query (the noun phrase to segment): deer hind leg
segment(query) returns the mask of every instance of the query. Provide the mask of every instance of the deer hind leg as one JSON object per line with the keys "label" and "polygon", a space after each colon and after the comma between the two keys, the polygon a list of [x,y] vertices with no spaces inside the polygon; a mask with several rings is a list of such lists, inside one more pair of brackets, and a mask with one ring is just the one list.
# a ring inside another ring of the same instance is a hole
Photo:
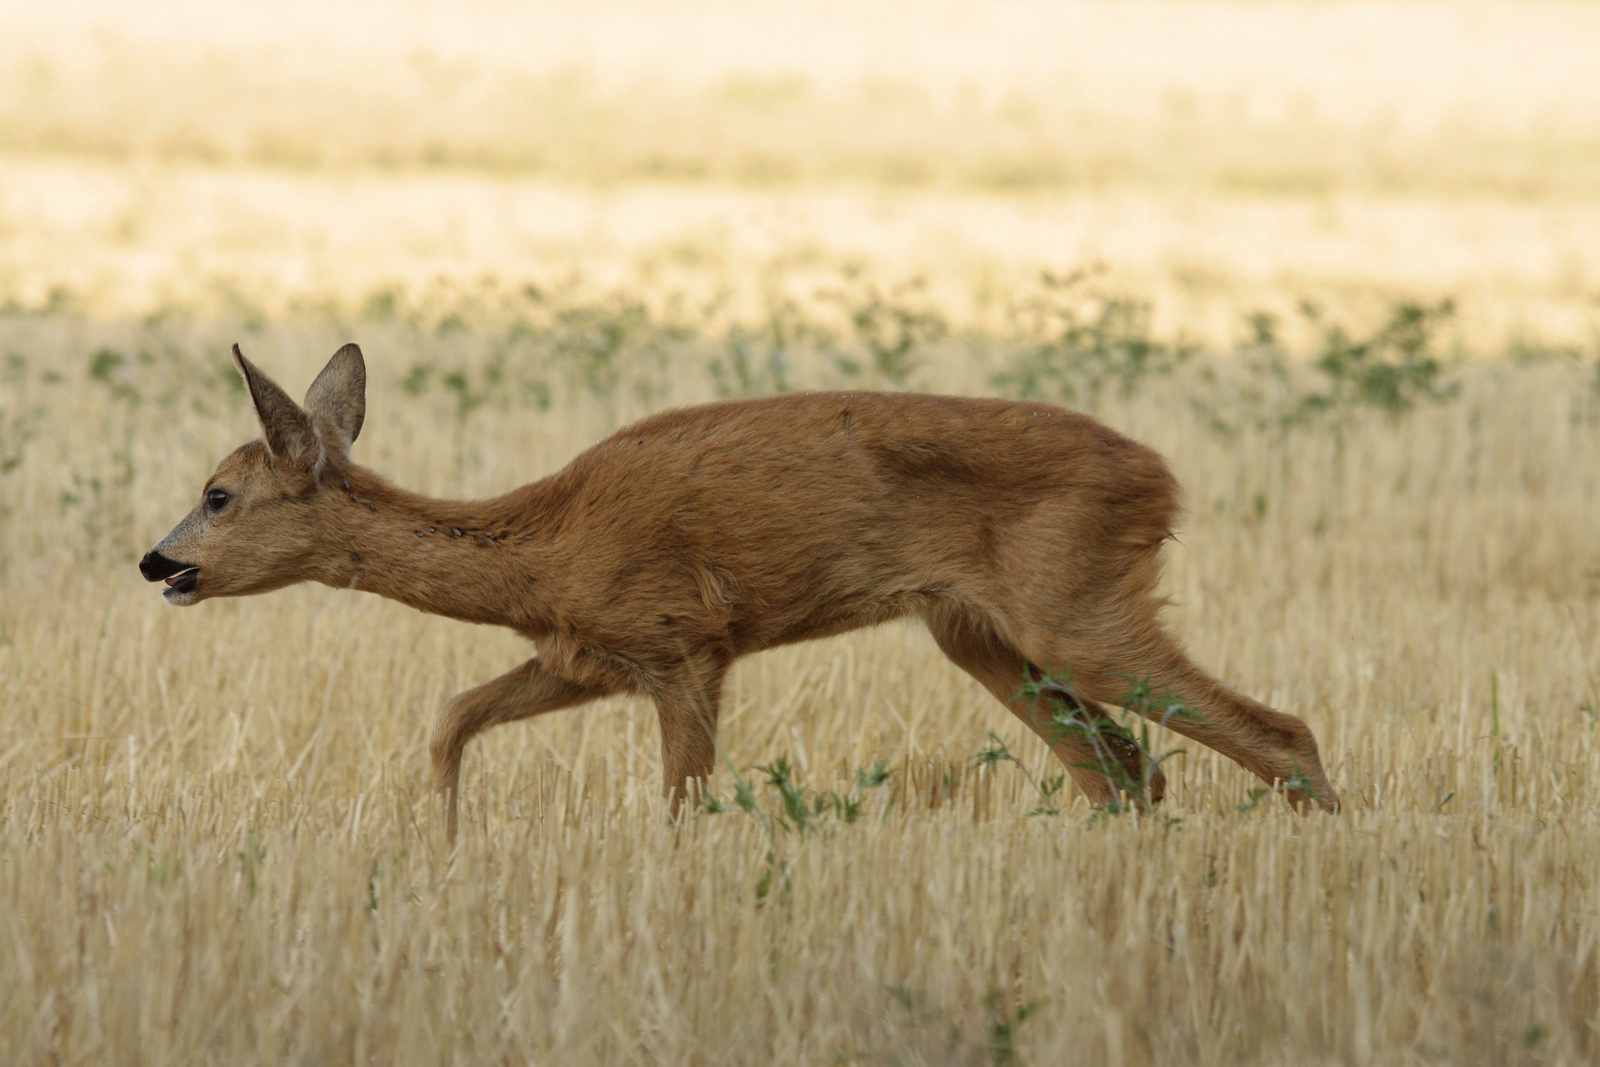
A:
{"label": "deer hind leg", "polygon": [[[924,619],[942,652],[956,664],[985,686],[995,697],[1048,744],[1091,804],[1104,805],[1116,800],[1118,785],[1104,767],[1104,759],[1116,758],[1129,782],[1143,782],[1146,771],[1139,748],[1121,739],[1101,734],[1101,741],[1105,748],[1099,751],[1083,737],[1063,732],[1053,716],[1063,709],[1044,706],[1044,702],[1019,696],[1030,666],[1022,652],[1007,643],[985,619],[955,608],[942,606],[925,613]],[[1105,708],[1075,692],[1060,696],[1068,715],[1110,721]],[[1165,793],[1165,776],[1159,767],[1152,768],[1147,788],[1151,801],[1159,802]]]}
{"label": "deer hind leg", "polygon": [[1301,783],[1310,794],[1293,787],[1286,789],[1287,798],[1298,811],[1312,800],[1325,811],[1337,811],[1339,800],[1325,773],[1314,736],[1303,721],[1233,691],[1192,662],[1155,620],[1153,604],[1150,617],[1141,625],[1132,625],[1103,634],[1082,634],[1040,642],[1043,647],[1029,650],[1046,662],[1070,668],[1078,691],[1090,698],[1116,703],[1126,695],[1130,680],[1147,680],[1153,690],[1171,692],[1192,715],[1168,717],[1165,726],[1234,760],[1268,784]]}
{"label": "deer hind leg", "polygon": [[728,661],[720,657],[707,657],[691,663],[653,691],[660,726],[663,767],[663,785],[670,819],[678,817],[684,801],[697,797],[714,768],[721,692]]}
{"label": "deer hind leg", "polygon": [[579,704],[607,694],[607,689],[576,683],[552,673],[537,657],[484,684],[462,692],[447,702],[436,721],[430,744],[436,787],[446,798],[447,841],[453,845],[456,837],[460,767],[465,745],[474,735],[494,725],[516,721]]}

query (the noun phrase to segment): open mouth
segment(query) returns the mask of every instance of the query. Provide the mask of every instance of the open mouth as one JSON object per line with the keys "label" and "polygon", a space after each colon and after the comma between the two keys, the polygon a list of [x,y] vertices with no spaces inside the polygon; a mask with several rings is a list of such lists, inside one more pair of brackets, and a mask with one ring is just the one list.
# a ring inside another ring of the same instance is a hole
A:
{"label": "open mouth", "polygon": [[171,592],[185,594],[193,591],[196,587],[198,581],[199,567],[193,567],[166,578],[165,583]]}
{"label": "open mouth", "polygon": [[162,581],[168,587],[162,596],[170,603],[181,605],[195,603],[194,595],[201,566],[174,560],[153,549],[139,561],[140,574],[149,582]]}

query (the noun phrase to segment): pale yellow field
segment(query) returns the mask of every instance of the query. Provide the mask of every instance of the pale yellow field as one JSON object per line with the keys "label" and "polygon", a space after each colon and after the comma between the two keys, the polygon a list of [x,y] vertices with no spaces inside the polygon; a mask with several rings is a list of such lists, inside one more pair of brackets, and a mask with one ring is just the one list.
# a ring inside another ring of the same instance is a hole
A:
{"label": "pale yellow field", "polygon": [[[0,1063],[1587,1064],[1600,1057],[1600,169],[1600,13],[1581,4],[1170,3],[812,6],[763,16],[735,5],[365,6],[65,5],[0,11],[0,1017]],[[1299,819],[1228,762],[1196,747],[1172,760],[1165,818],[1095,815],[1078,799],[1038,816],[1044,749],[914,628],[897,626],[742,661],[730,683],[714,792],[731,804],[739,772],[776,816],[757,766],[786,755],[807,791],[849,791],[856,769],[885,759],[894,773],[854,822],[774,835],[737,809],[663,828],[655,716],[644,700],[615,700],[492,732],[468,751],[461,846],[448,854],[427,777],[426,734],[444,699],[527,658],[522,641],[321,586],[173,611],[132,564],[186,509],[215,460],[256,431],[225,361],[232,341],[297,393],[343,340],[362,343],[372,378],[358,457],[408,487],[442,495],[493,494],[547,472],[630,417],[729,391],[850,384],[989,393],[1027,345],[1015,313],[1039,292],[1036,273],[1100,263],[1089,291],[1149,302],[1149,338],[1203,347],[1173,374],[1097,398],[1098,415],[1170,456],[1189,508],[1168,558],[1172,621],[1204,665],[1315,729],[1345,810]],[[1367,337],[1397,300],[1456,300],[1432,347],[1460,394],[1396,418],[1355,404],[1297,427],[1216,434],[1195,401],[1249,416],[1243,314],[1277,311],[1294,354],[1317,355],[1318,333],[1291,311],[1304,298]],[[850,324],[873,301],[930,316],[903,377],[870,364],[871,334]],[[1026,766],[976,764],[993,730]]]}

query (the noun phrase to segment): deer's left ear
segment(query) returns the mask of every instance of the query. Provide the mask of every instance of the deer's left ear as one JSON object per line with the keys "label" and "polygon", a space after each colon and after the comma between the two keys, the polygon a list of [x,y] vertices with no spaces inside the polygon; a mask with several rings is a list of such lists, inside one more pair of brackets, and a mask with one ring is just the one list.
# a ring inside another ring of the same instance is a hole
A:
{"label": "deer's left ear", "polygon": [[314,420],[326,446],[342,454],[348,454],[364,423],[366,374],[362,354],[357,344],[349,343],[339,349],[311,385],[305,398],[304,409]]}
{"label": "deer's left ear", "polygon": [[232,349],[234,361],[244,378],[263,431],[263,437],[271,455],[286,462],[310,468],[321,461],[317,435],[311,419],[280,387],[243,356],[237,343]]}

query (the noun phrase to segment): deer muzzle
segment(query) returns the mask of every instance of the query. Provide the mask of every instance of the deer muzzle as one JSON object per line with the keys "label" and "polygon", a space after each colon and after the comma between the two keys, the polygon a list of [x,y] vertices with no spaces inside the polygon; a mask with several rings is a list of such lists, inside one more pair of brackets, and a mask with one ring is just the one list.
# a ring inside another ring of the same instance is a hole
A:
{"label": "deer muzzle", "polygon": [[147,582],[164,581],[170,588],[164,595],[168,600],[179,601],[171,594],[177,594],[181,598],[194,591],[198,580],[199,569],[197,565],[175,561],[155,550],[150,550],[140,561],[139,570]]}

